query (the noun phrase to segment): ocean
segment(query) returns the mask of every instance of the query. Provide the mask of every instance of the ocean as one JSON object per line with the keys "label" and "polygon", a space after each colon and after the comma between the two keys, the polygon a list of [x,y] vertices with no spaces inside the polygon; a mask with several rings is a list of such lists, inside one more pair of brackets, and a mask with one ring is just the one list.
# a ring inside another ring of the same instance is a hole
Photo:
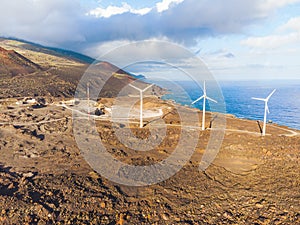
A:
{"label": "ocean", "polygon": [[[278,89],[270,99],[268,104],[270,112],[267,117],[268,121],[300,130],[300,80],[286,81],[265,81],[224,81],[218,82],[222,96],[221,98],[219,93],[216,95],[214,90],[215,86],[210,89],[210,85],[207,85],[207,92],[208,96],[222,102],[224,97],[225,108],[219,110],[215,103],[207,103],[207,110],[216,111],[224,113],[232,114],[239,118],[244,118],[254,120],[263,120],[264,114],[264,102],[251,99],[251,97],[266,98],[274,89]],[[201,101],[193,105],[191,103],[203,94],[201,87],[190,81],[177,81],[176,84],[158,83],[169,91],[163,98],[166,99],[171,99],[180,104],[201,109],[203,102]],[[177,89],[173,87],[177,85]]]}

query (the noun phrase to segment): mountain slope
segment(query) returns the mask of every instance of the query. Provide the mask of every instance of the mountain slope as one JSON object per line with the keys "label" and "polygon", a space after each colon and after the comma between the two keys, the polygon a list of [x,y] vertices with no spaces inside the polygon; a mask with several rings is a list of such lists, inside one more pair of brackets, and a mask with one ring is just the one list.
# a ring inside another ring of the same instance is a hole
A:
{"label": "mountain slope", "polygon": [[47,54],[53,55],[66,58],[77,61],[82,63],[86,63],[90,64],[94,62],[96,60],[90,57],[73,51],[62,49],[51,47],[44,46],[39,44],[24,40],[15,38],[1,38],[0,36],[0,42],[4,42],[19,43],[19,45],[21,45],[23,49],[27,49],[29,51],[41,52]]}
{"label": "mountain slope", "polygon": [[18,53],[13,50],[7,50],[1,47],[0,48],[0,77],[1,75],[8,76],[15,76],[19,74],[28,74],[41,70],[41,67],[25,57]]}
{"label": "mountain slope", "polygon": [[[0,38],[0,98],[32,96],[42,96],[68,98],[73,97],[78,84],[84,74],[92,64],[85,62],[92,58],[83,56],[79,54],[63,50],[56,50],[22,41]],[[95,80],[92,82],[97,83],[96,87],[103,87],[99,97],[116,97],[119,93],[127,84],[137,80],[134,76],[108,62],[99,62],[93,66],[93,71]]]}
{"label": "mountain slope", "polygon": [[1,47],[7,50],[12,50],[20,54],[28,59],[33,62],[45,68],[51,68],[55,67],[56,68],[72,66],[81,66],[89,63],[87,63],[78,59],[74,57],[68,57],[63,54],[60,53],[53,50],[49,50],[47,47],[43,47],[38,45],[33,45],[26,42],[19,41],[15,40],[0,38],[0,47]]}

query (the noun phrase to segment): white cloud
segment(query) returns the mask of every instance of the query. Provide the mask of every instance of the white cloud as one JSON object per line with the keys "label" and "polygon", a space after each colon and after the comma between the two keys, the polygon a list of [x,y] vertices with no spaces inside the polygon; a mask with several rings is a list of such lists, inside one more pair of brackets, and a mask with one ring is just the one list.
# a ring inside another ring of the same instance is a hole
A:
{"label": "white cloud", "polygon": [[300,43],[300,17],[296,17],[289,20],[286,24],[282,25],[275,30],[273,34],[267,36],[259,37],[254,37],[246,38],[248,39],[242,41],[241,44],[244,45],[254,48],[269,49],[273,49],[283,47],[297,43]]}
{"label": "white cloud", "polygon": [[299,3],[300,1],[300,0],[264,0],[260,1],[260,6],[263,11],[268,11],[276,9],[290,4]]}
{"label": "white cloud", "polygon": [[135,9],[128,4],[124,2],[123,2],[121,7],[115,6],[109,6],[106,8],[98,7],[95,9],[94,9],[87,13],[87,15],[91,15],[96,17],[99,18],[103,17],[104,18],[108,18],[112,16],[121,14],[129,12],[135,14],[144,15],[148,13],[153,9],[151,8],[149,8]]}
{"label": "white cloud", "polygon": [[143,8],[141,9],[133,9],[129,12],[131,12],[135,14],[144,15],[148,13],[153,9],[151,8]]}
{"label": "white cloud", "polygon": [[150,7],[138,9],[136,9],[129,5],[128,3],[124,2],[123,1],[122,6],[112,6],[112,5],[105,8],[101,7],[98,7],[94,9],[89,11],[87,14],[88,15],[94,16],[98,18],[108,18],[115,15],[119,15],[125,13],[129,13],[141,15],[145,15],[155,8],[158,13],[161,13],[169,9],[172,5],[176,5],[184,1],[185,0],[162,0],[162,2],[158,2],[155,7],[150,8]]}
{"label": "white cloud", "polygon": [[255,48],[272,49],[281,47],[299,42],[300,42],[300,33],[298,32],[294,32],[289,34],[283,35],[271,35],[263,37],[251,37],[241,42],[242,44],[250,47]]}
{"label": "white cloud", "polygon": [[160,13],[169,9],[169,7],[173,4],[178,4],[184,1],[185,0],[163,0],[163,1],[156,4],[156,8],[159,13]]}
{"label": "white cloud", "polygon": [[296,18],[291,18],[287,23],[278,28],[279,33],[280,32],[293,31],[299,31],[300,33],[300,17],[294,17]]}

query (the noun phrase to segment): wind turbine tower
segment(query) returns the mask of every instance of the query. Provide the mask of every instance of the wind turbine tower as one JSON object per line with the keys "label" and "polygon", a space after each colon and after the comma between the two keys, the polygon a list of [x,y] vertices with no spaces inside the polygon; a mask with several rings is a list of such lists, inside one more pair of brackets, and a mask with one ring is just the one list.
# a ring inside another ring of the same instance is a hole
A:
{"label": "wind turbine tower", "polygon": [[132,85],[133,84],[129,84],[129,86],[139,91],[140,93],[140,128],[143,128],[143,93],[147,90],[155,84],[152,84],[144,89],[141,89],[137,87]]}
{"label": "wind turbine tower", "polygon": [[206,104],[206,99],[211,101],[217,103],[217,101],[207,96],[206,87],[206,83],[204,80],[204,91],[203,89],[204,94],[196,100],[193,102],[191,103],[194,104],[199,101],[203,99],[203,108],[202,123],[202,130],[205,130],[205,120]]}
{"label": "wind turbine tower", "polygon": [[265,106],[264,119],[263,129],[262,136],[265,136],[266,134],[266,128],[267,116],[267,112],[268,114],[270,113],[268,105],[268,102],[272,95],[275,93],[276,89],[274,89],[268,97],[264,99],[262,98],[256,98],[252,97],[252,99],[256,100],[263,101],[265,102]]}
{"label": "wind turbine tower", "polygon": [[88,116],[89,121],[90,119],[90,84],[88,81],[87,86],[87,104]]}

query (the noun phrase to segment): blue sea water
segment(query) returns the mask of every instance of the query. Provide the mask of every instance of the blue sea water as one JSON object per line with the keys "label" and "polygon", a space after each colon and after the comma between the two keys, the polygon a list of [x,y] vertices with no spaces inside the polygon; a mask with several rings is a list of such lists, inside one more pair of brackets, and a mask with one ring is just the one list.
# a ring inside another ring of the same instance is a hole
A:
{"label": "blue sea water", "polygon": [[[277,89],[273,96],[270,99],[268,104],[269,106],[270,113],[267,118],[275,123],[300,130],[300,80],[295,80],[291,81],[261,81],[257,82],[251,81],[227,81],[219,82],[219,92],[222,96],[220,98],[220,94],[216,94],[216,86],[207,84],[207,90],[208,96],[225,103],[225,108],[219,110],[216,103],[207,103],[208,110],[232,114],[239,118],[245,118],[253,120],[263,120],[264,112],[264,102],[251,99],[251,97],[266,98],[271,93],[273,89]],[[179,81],[175,83],[181,88],[174,88],[174,85],[161,85],[169,90],[169,93],[162,98],[167,99],[172,99],[178,103],[202,109],[203,101],[201,101],[192,106],[191,102],[203,94],[202,89],[195,82],[187,81]]]}

